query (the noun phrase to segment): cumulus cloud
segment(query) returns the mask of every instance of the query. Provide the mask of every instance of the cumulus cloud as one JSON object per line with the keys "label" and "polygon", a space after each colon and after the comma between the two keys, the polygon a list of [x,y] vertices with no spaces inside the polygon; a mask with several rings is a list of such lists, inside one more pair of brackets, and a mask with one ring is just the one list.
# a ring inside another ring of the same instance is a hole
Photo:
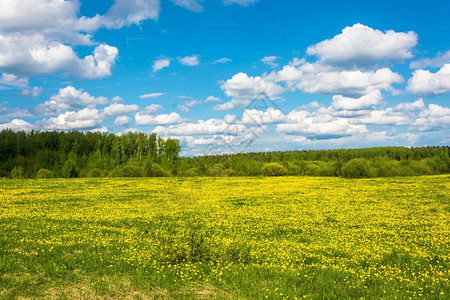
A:
{"label": "cumulus cloud", "polygon": [[156,19],[159,13],[159,0],[144,1],[138,0],[116,0],[104,17],[97,14],[94,18],[78,17],[80,1],[38,0],[27,0],[21,1],[1,0],[0,25],[0,69],[13,74],[27,76],[53,74],[59,74],[75,76],[81,79],[93,79],[109,76],[118,54],[117,48],[104,44],[98,45],[90,56],[80,57],[73,50],[72,46],[83,45],[91,46],[96,44],[92,39],[91,33],[102,27],[110,28],[119,28],[133,24],[137,24],[146,19]]}
{"label": "cumulus cloud", "polygon": [[438,53],[438,55],[434,58],[427,58],[414,61],[413,60],[410,64],[410,68],[413,69],[421,69],[431,67],[438,68],[442,67],[445,63],[450,63],[450,50],[444,53]]}
{"label": "cumulus cloud", "polygon": [[449,129],[450,127],[450,108],[434,104],[430,104],[427,109],[420,112],[419,116],[414,123],[413,127],[421,131],[427,131]]}
{"label": "cumulus cloud", "polygon": [[380,90],[375,90],[371,92],[358,98],[353,98],[347,97],[340,95],[334,95],[332,98],[332,103],[331,107],[336,110],[361,110],[375,107],[381,104],[381,101],[383,98]]}
{"label": "cumulus cloud", "polygon": [[403,60],[413,57],[411,50],[417,43],[417,34],[411,31],[406,33],[389,30],[385,32],[380,31],[361,24],[356,24],[352,26],[344,28],[341,34],[337,35],[331,39],[326,40],[312,46],[307,49],[307,54],[319,56],[320,61],[328,64],[345,66],[359,68],[371,67],[384,60]]}
{"label": "cumulus cloud", "polygon": [[165,136],[182,136],[205,135],[232,135],[237,136],[245,134],[249,132],[249,127],[244,124],[230,124],[224,120],[218,119],[211,119],[207,120],[199,120],[195,122],[184,123],[175,125],[171,125],[167,127],[159,126],[155,128],[153,132]]}
{"label": "cumulus cloud", "polygon": [[156,115],[146,114],[141,112],[137,112],[135,116],[135,121],[136,125],[162,125],[173,124],[178,123],[183,121],[183,120],[180,115],[174,112],[173,112],[169,114],[162,114]]}
{"label": "cumulus cloud", "polygon": [[275,99],[280,93],[284,92],[284,88],[280,86],[273,82],[266,80],[262,77],[251,77],[244,73],[240,72],[240,73],[234,75],[233,77],[222,84],[221,87],[227,96],[232,97],[236,99]]}
{"label": "cumulus cloud", "polygon": [[59,90],[58,94],[51,96],[50,99],[40,104],[32,109],[33,112],[38,115],[50,115],[60,113],[66,111],[75,111],[81,108],[86,107],[93,107],[98,104],[107,104],[109,100],[105,97],[95,97],[86,92],[82,90],[78,90],[72,86],[68,86]]}
{"label": "cumulus cloud", "polygon": [[156,104],[151,104],[140,111],[141,114],[152,114],[159,111],[164,109],[164,107],[160,105]]}
{"label": "cumulus cloud", "polygon": [[424,99],[418,99],[417,101],[413,102],[411,102],[401,103],[394,107],[394,111],[398,111],[411,112],[423,110],[425,107],[423,100]]}
{"label": "cumulus cloud", "polygon": [[189,66],[196,66],[200,64],[199,56],[195,54],[196,55],[186,56],[178,59],[178,60],[182,65]]}
{"label": "cumulus cloud", "polygon": [[286,122],[277,125],[277,132],[295,135],[305,136],[314,139],[327,139],[347,136],[363,134],[368,132],[367,128],[363,125],[352,124],[349,119],[336,117],[329,114],[322,114],[318,112],[311,113],[303,110],[292,110],[286,117]]}
{"label": "cumulus cloud", "polygon": [[170,63],[171,59],[167,58],[160,58],[162,59],[155,60],[152,67],[152,72],[154,73],[162,69],[170,66]]}
{"label": "cumulus cloud", "polygon": [[245,124],[264,124],[277,123],[281,122],[285,120],[285,117],[283,113],[278,109],[270,108],[270,107],[265,110],[267,111],[262,111],[255,109],[245,109],[243,113],[243,116],[241,121]]}
{"label": "cumulus cloud", "polygon": [[450,63],[445,63],[435,74],[427,70],[415,70],[412,77],[408,80],[407,91],[411,93],[420,95],[426,97],[430,97],[439,95],[450,92]]}
{"label": "cumulus cloud", "polygon": [[85,108],[78,111],[68,111],[55,117],[36,122],[39,127],[45,130],[62,130],[89,129],[93,129],[101,126],[103,120],[101,113],[97,109],[93,108]]}
{"label": "cumulus cloud", "polygon": [[166,95],[168,93],[155,92],[157,93],[152,93],[140,95],[139,98],[143,99],[150,98],[154,98]]}
{"label": "cumulus cloud", "polygon": [[399,126],[404,125],[408,125],[412,123],[410,116],[400,111],[396,111],[391,108],[384,110],[374,110],[370,111],[365,115],[351,120],[351,122],[355,124],[378,125],[395,125]]}
{"label": "cumulus cloud", "polygon": [[2,130],[9,129],[13,131],[30,131],[36,129],[36,126],[25,121],[20,119],[13,119],[11,122],[7,123],[0,124],[0,131]]}
{"label": "cumulus cloud", "polygon": [[401,83],[404,81],[401,75],[392,71],[387,68],[383,68],[376,71],[362,71],[358,70],[354,71],[305,72],[298,78],[300,78],[296,85],[297,88],[307,93],[316,93],[338,95],[357,98],[371,93],[375,90],[393,90],[392,84],[397,83]]}
{"label": "cumulus cloud", "polygon": [[237,108],[244,107],[246,107],[252,103],[252,101],[251,100],[243,99],[233,99],[229,101],[222,104],[217,105],[213,107],[214,110],[221,111],[233,110]]}
{"label": "cumulus cloud", "polygon": [[115,116],[121,114],[125,114],[137,111],[139,110],[139,106],[134,104],[130,105],[127,105],[119,103],[114,103],[104,108],[103,113],[107,116]]}
{"label": "cumulus cloud", "polygon": [[267,56],[260,60],[262,61],[263,63],[268,65],[273,68],[275,68],[279,66],[279,64],[275,62],[275,61],[279,59],[281,57],[275,56]]}
{"label": "cumulus cloud", "polygon": [[115,119],[114,124],[116,126],[123,126],[128,125],[132,123],[132,119],[130,117],[126,116],[119,116]]}
{"label": "cumulus cloud", "polygon": [[[196,12],[200,12],[203,10],[203,6],[200,4],[198,0],[171,0],[173,3],[177,5],[185,8],[192,11]],[[203,0],[199,0],[201,1]]]}

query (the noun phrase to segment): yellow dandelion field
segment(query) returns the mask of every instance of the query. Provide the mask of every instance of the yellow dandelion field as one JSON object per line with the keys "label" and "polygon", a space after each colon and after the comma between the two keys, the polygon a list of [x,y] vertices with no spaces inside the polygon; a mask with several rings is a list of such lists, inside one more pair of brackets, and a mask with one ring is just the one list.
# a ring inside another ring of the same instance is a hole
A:
{"label": "yellow dandelion field", "polygon": [[344,298],[389,299],[448,299],[450,290],[450,175],[436,176],[353,180],[338,178],[294,177],[248,178],[177,178],[0,180],[0,298],[101,298],[160,299],[340,299]]}

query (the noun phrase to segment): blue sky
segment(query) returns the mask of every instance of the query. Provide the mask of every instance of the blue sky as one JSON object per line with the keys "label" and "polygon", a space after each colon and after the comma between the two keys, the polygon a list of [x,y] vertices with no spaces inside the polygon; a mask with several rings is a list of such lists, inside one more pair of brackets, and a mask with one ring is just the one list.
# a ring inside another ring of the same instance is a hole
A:
{"label": "blue sky", "polygon": [[180,138],[184,156],[231,152],[347,148],[390,145],[399,146],[449,145],[450,141],[450,38],[449,1],[385,1],[203,0],[108,0],[86,1],[40,0],[0,0],[0,129],[25,130],[72,130],[123,133],[130,131],[149,133],[155,132],[164,137]]}

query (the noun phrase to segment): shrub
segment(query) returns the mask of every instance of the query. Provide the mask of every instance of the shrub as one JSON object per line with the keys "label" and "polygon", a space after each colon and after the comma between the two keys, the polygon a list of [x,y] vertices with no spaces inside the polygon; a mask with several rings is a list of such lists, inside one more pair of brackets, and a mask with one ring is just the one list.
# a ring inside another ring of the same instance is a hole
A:
{"label": "shrub", "polygon": [[355,158],[357,159],[353,159],[348,162],[343,166],[341,171],[343,176],[347,178],[364,178],[373,177],[376,175],[374,169],[373,170],[369,163],[366,159],[359,158]]}
{"label": "shrub", "polygon": [[23,167],[14,167],[11,172],[11,178],[13,179],[17,179],[24,178],[24,171]]}
{"label": "shrub", "polygon": [[166,177],[170,176],[170,172],[159,165],[160,164],[152,163],[154,164],[149,165],[147,169],[147,176],[150,177]]}
{"label": "shrub", "polygon": [[42,168],[37,172],[35,177],[38,179],[47,178],[52,178],[54,177],[54,173],[50,170],[43,168]]}
{"label": "shrub", "polygon": [[91,170],[87,173],[87,177],[102,177],[103,175],[101,170],[97,168],[95,168]]}
{"label": "shrub", "polygon": [[287,174],[288,170],[282,165],[278,163],[274,162],[270,163],[266,163],[262,168],[262,174],[265,176],[283,176]]}

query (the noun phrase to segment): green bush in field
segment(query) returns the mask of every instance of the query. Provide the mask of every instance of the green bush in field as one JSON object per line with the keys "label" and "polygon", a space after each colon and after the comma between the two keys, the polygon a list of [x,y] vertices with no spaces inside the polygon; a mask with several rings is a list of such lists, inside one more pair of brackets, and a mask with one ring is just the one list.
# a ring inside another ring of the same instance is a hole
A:
{"label": "green bush in field", "polygon": [[271,162],[273,163],[266,163],[262,168],[262,174],[265,176],[283,176],[287,174],[288,172],[288,170],[282,165],[276,162]]}
{"label": "green bush in field", "polygon": [[50,170],[43,168],[42,168],[36,173],[36,177],[37,179],[48,178],[52,178],[54,177],[54,173]]}
{"label": "green bush in field", "polygon": [[24,178],[24,176],[25,176],[23,167],[14,167],[11,172],[11,178],[13,179],[17,179]]}
{"label": "green bush in field", "polygon": [[370,166],[369,162],[365,159],[360,158],[356,158],[351,160],[343,166],[341,171],[343,176],[343,177],[350,178],[366,178],[373,177],[377,174],[375,174],[375,170]]}

